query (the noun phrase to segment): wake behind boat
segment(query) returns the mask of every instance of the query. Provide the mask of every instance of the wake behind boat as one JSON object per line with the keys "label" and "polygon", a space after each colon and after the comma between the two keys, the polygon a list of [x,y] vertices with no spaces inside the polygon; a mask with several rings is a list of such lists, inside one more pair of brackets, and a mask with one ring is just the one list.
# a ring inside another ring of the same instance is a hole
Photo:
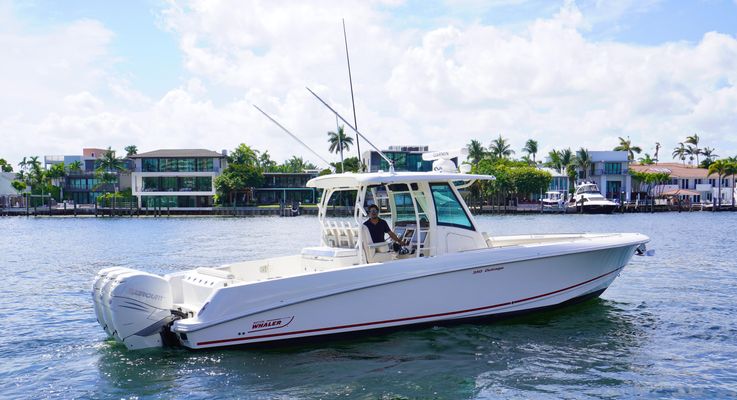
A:
{"label": "wake behind boat", "polygon": [[[491,236],[481,231],[458,191],[476,180],[489,180],[492,176],[442,172],[408,173],[380,172],[356,174],[350,173],[327,175],[310,180],[306,186],[324,190],[318,216],[320,231],[319,246],[305,248],[297,255],[234,263],[215,268],[199,268],[160,276],[127,268],[110,268],[99,271],[92,292],[97,320],[108,334],[132,350],[174,344],[194,349],[287,340],[412,325],[476,319],[535,311],[600,295],[620,273],[636,250],[642,250],[649,237],[634,233]],[[386,242],[373,243],[364,223],[367,205],[376,204],[397,235],[409,244],[395,252]],[[353,217],[348,219],[330,216],[331,206],[338,198],[353,199]]]}

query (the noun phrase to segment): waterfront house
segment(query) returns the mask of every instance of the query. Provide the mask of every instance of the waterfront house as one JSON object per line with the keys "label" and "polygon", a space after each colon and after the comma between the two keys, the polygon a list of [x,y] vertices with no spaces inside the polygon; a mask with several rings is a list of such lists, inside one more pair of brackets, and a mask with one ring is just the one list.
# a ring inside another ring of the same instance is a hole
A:
{"label": "waterfront house", "polygon": [[[682,200],[687,200],[693,203],[713,203],[719,192],[719,178],[716,174],[708,175],[708,169],[688,166],[678,163],[660,163],[656,165],[631,165],[631,169],[639,172],[660,173],[669,173],[670,181],[666,184],[643,188],[649,196],[668,195],[678,196]],[[722,177],[722,204],[731,204],[732,197],[736,195],[735,188],[731,187],[732,183],[731,177]]]}
{"label": "waterfront house", "polygon": [[[79,162],[82,167],[78,170],[67,170],[67,175],[59,182],[62,199],[77,204],[94,204],[99,196],[107,192],[123,191],[131,188],[131,178],[129,172],[117,173],[115,182],[103,184],[96,173],[97,161],[104,155],[107,150],[98,148],[83,148],[82,155],[50,155],[44,156],[44,167],[47,169],[56,164],[63,162],[67,169],[73,162]],[[129,171],[133,165],[131,160],[127,159],[123,161],[125,166]]]}
{"label": "waterfront house", "polygon": [[212,208],[215,191],[214,180],[220,175],[227,165],[227,154],[204,149],[162,149],[130,156],[134,161],[134,169],[131,175],[132,185],[132,194],[137,197],[139,207],[185,208],[189,209],[198,208]]}
{"label": "waterfront house", "polygon": [[316,188],[310,188],[306,187],[307,181],[318,176],[318,170],[307,170],[303,172],[295,173],[267,172],[263,173],[264,179],[264,183],[261,187],[255,188],[253,193],[254,199],[258,204],[291,204],[295,202],[306,204],[315,204],[318,199],[318,193]]}
{"label": "waterfront house", "polygon": [[[24,195],[18,193],[12,185],[12,183],[16,177],[16,172],[0,172],[0,208],[21,207],[25,207]],[[24,193],[31,191],[27,188]]]}
{"label": "waterfront house", "polygon": [[627,201],[631,200],[632,180],[629,174],[629,166],[628,153],[625,151],[588,151],[592,162],[591,167],[587,172],[577,168],[577,174],[579,182],[586,180],[597,184],[601,192],[606,198]]}
{"label": "waterfront house", "polygon": [[[423,172],[432,171],[433,161],[424,161],[421,154],[429,152],[429,146],[425,145],[397,145],[395,146],[390,146],[385,150],[381,150],[387,157],[394,162],[395,171],[408,171]],[[386,162],[376,150],[367,151],[362,154],[362,161],[366,168],[367,172],[389,171],[389,165],[387,161]],[[452,158],[453,161],[458,164],[457,158]]]}

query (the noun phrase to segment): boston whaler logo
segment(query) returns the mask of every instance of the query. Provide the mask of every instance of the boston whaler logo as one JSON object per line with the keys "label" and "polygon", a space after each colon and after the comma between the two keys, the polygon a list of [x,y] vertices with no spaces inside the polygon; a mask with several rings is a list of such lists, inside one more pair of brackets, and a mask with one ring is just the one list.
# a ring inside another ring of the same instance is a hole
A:
{"label": "boston whaler logo", "polygon": [[266,330],[277,329],[284,327],[290,324],[294,318],[293,316],[289,317],[285,317],[266,320],[256,321],[252,323],[252,325],[250,332],[262,331]]}

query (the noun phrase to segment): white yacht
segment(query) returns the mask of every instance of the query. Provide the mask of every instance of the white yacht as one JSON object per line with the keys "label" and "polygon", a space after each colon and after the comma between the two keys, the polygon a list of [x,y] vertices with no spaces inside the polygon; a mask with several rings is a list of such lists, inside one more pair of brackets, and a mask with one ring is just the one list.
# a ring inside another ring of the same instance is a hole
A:
{"label": "white yacht", "polygon": [[[457,190],[477,180],[494,179],[490,176],[437,172],[413,173],[382,172],[359,174],[346,173],[320,176],[308,182],[308,186],[324,190],[316,224],[320,227],[319,245],[302,249],[301,254],[235,263],[213,268],[198,268],[160,276],[123,267],[100,270],[94,282],[92,293],[97,320],[109,335],[133,350],[173,344],[195,349],[297,339],[418,324],[435,324],[511,315],[549,308],[598,296],[613,282],[636,251],[642,251],[649,238],[637,233],[574,234],[491,236],[481,231]],[[373,243],[363,224],[369,204],[376,204],[395,233],[410,244],[395,253],[386,242]],[[355,198],[352,218],[330,216],[332,201],[340,195]]]}
{"label": "white yacht", "polygon": [[605,198],[600,192],[598,186],[592,182],[583,182],[577,186],[574,194],[569,201],[567,207],[567,211],[571,212],[593,214],[611,214],[618,206],[618,204]]}

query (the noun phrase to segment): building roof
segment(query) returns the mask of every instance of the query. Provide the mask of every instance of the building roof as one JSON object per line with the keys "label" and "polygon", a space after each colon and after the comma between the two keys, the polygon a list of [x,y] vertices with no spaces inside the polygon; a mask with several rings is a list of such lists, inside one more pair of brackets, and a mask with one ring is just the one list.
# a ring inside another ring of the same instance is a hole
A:
{"label": "building roof", "polygon": [[699,179],[718,178],[718,176],[714,174],[710,177],[708,175],[708,170],[704,168],[692,167],[677,163],[658,163],[660,164],[646,165],[641,165],[631,164],[628,168],[639,172],[660,173],[664,172],[670,174],[671,178],[688,179]]}
{"label": "building roof", "polygon": [[226,158],[220,153],[205,149],[160,149],[153,151],[132,155],[128,158],[165,158],[188,157]]}
{"label": "building roof", "polygon": [[480,175],[457,173],[434,172],[397,172],[393,173],[389,172],[369,173],[346,173],[326,175],[314,178],[307,182],[306,187],[324,188],[340,188],[338,187],[353,188],[364,185],[379,184],[406,183],[419,182],[440,182],[457,181],[480,180],[494,180],[495,178],[489,175]]}

